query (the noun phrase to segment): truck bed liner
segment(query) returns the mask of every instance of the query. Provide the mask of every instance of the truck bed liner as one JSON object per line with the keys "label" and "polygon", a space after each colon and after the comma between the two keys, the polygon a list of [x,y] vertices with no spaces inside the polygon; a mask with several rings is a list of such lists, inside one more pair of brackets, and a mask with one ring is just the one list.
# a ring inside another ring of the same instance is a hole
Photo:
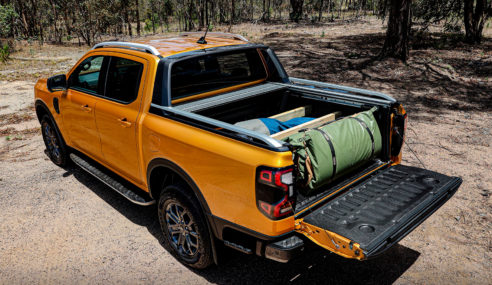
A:
{"label": "truck bed liner", "polygon": [[401,165],[397,165],[386,169],[362,183],[354,187],[315,210],[304,218],[305,222],[336,233],[352,240],[360,245],[367,257],[374,255],[398,241],[405,236],[436,210],[455,193],[461,182],[461,178],[451,177],[423,169]]}

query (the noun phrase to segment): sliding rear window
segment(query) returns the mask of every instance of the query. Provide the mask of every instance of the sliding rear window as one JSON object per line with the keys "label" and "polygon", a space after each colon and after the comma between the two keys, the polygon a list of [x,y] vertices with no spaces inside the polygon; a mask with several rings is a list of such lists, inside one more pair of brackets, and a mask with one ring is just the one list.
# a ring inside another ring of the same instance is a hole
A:
{"label": "sliding rear window", "polygon": [[171,99],[173,100],[228,87],[266,78],[266,72],[263,63],[257,50],[252,49],[223,53],[219,53],[195,57],[177,62],[172,65],[171,74]]}

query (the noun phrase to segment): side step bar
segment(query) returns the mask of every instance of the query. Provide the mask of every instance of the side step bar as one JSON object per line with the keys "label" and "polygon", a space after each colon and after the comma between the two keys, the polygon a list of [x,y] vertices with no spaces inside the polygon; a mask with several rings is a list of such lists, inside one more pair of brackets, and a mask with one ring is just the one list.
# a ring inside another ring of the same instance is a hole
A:
{"label": "side step bar", "polygon": [[[141,190],[120,178],[116,177],[116,175],[111,173],[103,167],[96,164],[92,162],[88,159],[85,159],[71,152],[70,156],[71,160],[80,167],[117,192],[130,201],[134,203],[139,205],[146,206],[154,204],[155,200],[151,199],[149,196],[145,197],[145,192]],[[142,195],[141,195],[137,192],[142,192]]]}

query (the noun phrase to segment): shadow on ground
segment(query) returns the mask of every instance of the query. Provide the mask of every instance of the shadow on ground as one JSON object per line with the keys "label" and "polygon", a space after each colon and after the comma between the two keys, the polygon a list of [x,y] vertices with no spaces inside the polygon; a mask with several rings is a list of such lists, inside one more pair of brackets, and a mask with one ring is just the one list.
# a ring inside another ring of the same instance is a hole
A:
{"label": "shadow on ground", "polygon": [[489,80],[492,69],[492,57],[489,52],[492,48],[492,39],[485,38],[480,46],[474,46],[462,43],[456,35],[437,33],[430,33],[412,41],[413,47],[410,52],[410,58],[406,64],[394,59],[379,60],[377,57],[384,42],[384,33],[361,34],[327,39],[312,35],[272,33],[264,36],[263,41],[274,49],[291,76],[358,87],[380,91],[384,87],[409,108],[417,105],[434,112],[445,110],[464,111],[476,110],[481,111],[492,111],[492,85]]}
{"label": "shadow on ground", "polygon": [[[322,249],[314,245],[308,245],[302,255],[286,264],[282,264],[252,255],[246,255],[225,247],[219,247],[220,255],[220,265],[201,271],[190,269],[210,282],[221,284],[252,284],[305,283],[309,282],[315,284],[323,283],[328,284],[332,283],[341,284],[391,284],[401,276],[417,259],[420,254],[413,250],[399,245],[395,246],[385,254],[375,259],[363,262],[345,259]],[[81,183],[133,223],[146,227],[150,233],[162,244],[163,240],[156,214],[156,205],[146,207],[135,205],[78,167],[74,166],[66,169],[65,177],[72,175]]]}

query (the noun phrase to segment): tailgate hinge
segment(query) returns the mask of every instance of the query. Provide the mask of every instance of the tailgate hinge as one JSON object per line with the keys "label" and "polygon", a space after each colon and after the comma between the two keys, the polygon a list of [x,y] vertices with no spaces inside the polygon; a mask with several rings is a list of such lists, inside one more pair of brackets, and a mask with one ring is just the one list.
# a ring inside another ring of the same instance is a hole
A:
{"label": "tailgate hinge", "polygon": [[315,226],[304,222],[303,219],[296,219],[294,230],[302,234],[315,243],[324,248],[328,250],[346,258],[351,258],[361,260],[363,260],[365,257],[362,250],[360,249],[360,245],[348,239],[333,232],[328,231]]}

